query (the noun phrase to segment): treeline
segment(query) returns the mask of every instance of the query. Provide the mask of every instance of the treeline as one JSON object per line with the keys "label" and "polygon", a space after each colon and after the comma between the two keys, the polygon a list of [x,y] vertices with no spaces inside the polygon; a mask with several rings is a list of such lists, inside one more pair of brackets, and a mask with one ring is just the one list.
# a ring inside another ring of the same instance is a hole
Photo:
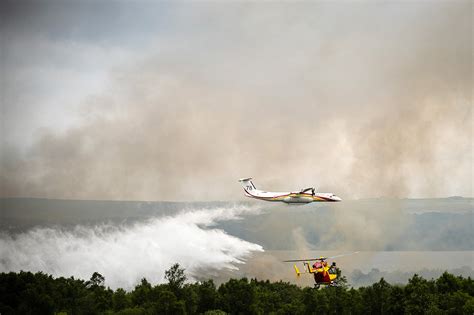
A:
{"label": "treeline", "polygon": [[194,283],[186,283],[186,277],[183,270],[177,263],[165,272],[167,284],[152,285],[144,278],[130,293],[122,289],[112,290],[104,285],[104,277],[95,272],[89,281],[71,278],[53,278],[50,274],[25,272],[0,274],[0,314],[142,314],[318,314],[474,314],[474,281],[469,277],[455,276],[446,272],[437,279],[427,280],[415,274],[405,286],[388,284],[383,278],[370,286],[358,288],[348,288],[343,278],[339,287],[330,287],[318,290],[310,287],[301,288],[286,282],[274,282],[243,279],[232,279],[216,287],[212,280]]}

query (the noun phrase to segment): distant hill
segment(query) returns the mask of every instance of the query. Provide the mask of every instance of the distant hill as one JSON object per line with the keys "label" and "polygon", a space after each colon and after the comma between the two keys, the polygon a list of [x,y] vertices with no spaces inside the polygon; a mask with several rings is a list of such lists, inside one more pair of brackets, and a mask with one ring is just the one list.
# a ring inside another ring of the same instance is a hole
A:
{"label": "distant hill", "polygon": [[0,198],[0,230],[7,230],[13,232],[21,231],[34,226],[64,225],[81,224],[96,224],[104,222],[129,223],[153,217],[171,215],[190,209],[211,207],[215,207],[226,204],[225,202],[164,202],[142,201],[111,201],[89,200],[67,200],[35,198]]}

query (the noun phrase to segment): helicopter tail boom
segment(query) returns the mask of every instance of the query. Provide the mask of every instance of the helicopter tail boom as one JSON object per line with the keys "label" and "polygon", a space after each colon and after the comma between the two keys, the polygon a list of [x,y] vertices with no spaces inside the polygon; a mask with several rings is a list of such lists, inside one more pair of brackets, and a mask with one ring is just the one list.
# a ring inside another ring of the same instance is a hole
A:
{"label": "helicopter tail boom", "polygon": [[298,277],[302,274],[301,273],[295,263],[294,267],[296,274]]}

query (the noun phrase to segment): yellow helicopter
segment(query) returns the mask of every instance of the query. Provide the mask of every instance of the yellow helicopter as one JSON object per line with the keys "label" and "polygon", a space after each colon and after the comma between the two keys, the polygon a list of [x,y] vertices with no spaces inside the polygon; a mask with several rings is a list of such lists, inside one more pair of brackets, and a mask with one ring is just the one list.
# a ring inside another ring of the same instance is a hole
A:
{"label": "yellow helicopter", "polygon": [[[328,257],[323,257],[306,259],[288,260],[283,262],[302,262],[305,270],[301,272],[298,267],[294,263],[294,269],[298,277],[303,273],[308,274],[313,274],[315,282],[315,288],[319,288],[321,285],[328,286],[337,286],[337,280],[339,275],[338,270],[334,261],[329,265],[327,261],[329,259],[350,255],[358,253],[357,251],[352,253],[339,255]],[[315,262],[312,265],[311,262]]]}

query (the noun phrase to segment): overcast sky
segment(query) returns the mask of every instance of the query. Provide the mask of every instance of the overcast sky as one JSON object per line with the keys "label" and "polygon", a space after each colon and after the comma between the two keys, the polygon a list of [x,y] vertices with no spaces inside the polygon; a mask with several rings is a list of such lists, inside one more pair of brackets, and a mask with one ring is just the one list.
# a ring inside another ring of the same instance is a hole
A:
{"label": "overcast sky", "polygon": [[96,199],[194,200],[239,199],[241,192],[236,179],[253,175],[257,184],[268,190],[294,190],[312,185],[348,198],[389,196],[400,197],[440,197],[454,195],[472,196],[473,161],[472,64],[472,1],[334,2],[243,2],[221,3],[214,2],[50,1],[1,1],[1,180],[3,196]]}

